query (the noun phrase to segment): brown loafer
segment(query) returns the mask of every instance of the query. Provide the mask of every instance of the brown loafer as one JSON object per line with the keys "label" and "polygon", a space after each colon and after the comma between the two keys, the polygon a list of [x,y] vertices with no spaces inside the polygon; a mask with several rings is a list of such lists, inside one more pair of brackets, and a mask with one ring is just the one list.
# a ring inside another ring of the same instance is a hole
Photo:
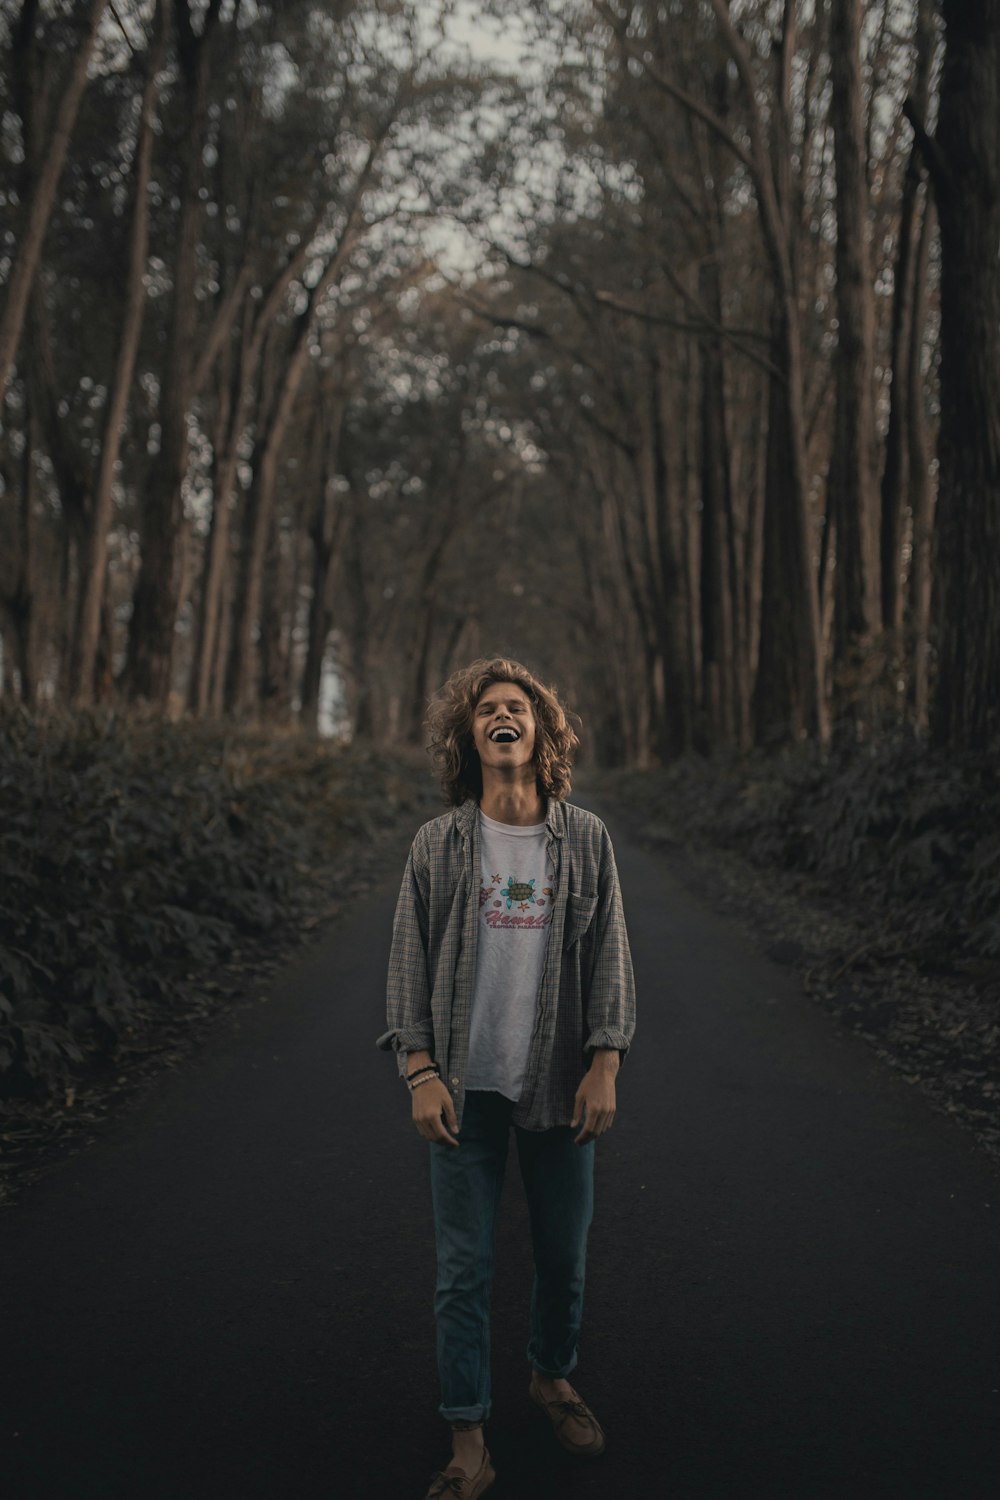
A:
{"label": "brown loafer", "polygon": [[430,1487],[426,1493],[425,1500],[475,1500],[491,1487],[496,1478],[488,1450],[484,1446],[482,1463],[476,1474],[470,1476],[454,1462],[432,1476]]}
{"label": "brown loafer", "polygon": [[[529,1387],[529,1395],[542,1409],[552,1422],[556,1438],[565,1449],[573,1454],[591,1456],[603,1452],[606,1445],[605,1435],[594,1413],[571,1387],[572,1394],[570,1398],[557,1398],[548,1402],[537,1388],[533,1374]],[[589,1428],[590,1437],[582,1442],[571,1439],[565,1429],[570,1418],[583,1423]]]}

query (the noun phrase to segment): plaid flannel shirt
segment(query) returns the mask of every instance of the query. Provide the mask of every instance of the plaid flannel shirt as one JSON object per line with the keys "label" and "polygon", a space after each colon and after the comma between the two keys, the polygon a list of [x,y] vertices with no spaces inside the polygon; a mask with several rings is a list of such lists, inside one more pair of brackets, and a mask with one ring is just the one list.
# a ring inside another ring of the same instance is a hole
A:
{"label": "plaid flannel shirt", "polygon": [[[539,1130],[571,1123],[575,1093],[595,1049],[618,1049],[623,1062],[636,1028],[634,980],[613,849],[602,820],[579,806],[549,799],[546,814],[546,849],[555,871],[556,894],[524,1086],[511,1118],[524,1128]],[[454,1098],[459,1127],[463,1111],[479,920],[480,826],[477,801],[470,800],[419,828],[408,856],[394,919],[387,988],[387,1030],[376,1040],[378,1048],[396,1051],[400,1075],[405,1075],[407,1052],[426,1049],[433,1055]]]}

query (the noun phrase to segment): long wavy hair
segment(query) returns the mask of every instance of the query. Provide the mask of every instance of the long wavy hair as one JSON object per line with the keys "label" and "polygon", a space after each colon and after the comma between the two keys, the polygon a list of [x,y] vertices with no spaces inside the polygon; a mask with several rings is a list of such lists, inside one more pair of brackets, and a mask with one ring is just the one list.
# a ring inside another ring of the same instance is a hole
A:
{"label": "long wavy hair", "polygon": [[483,790],[481,766],[472,731],[475,707],[487,686],[510,681],[521,688],[532,704],[535,721],[534,759],[539,793],[560,801],[570,792],[572,759],[580,742],[572,724],[579,724],[578,716],[562,707],[554,689],[540,682],[523,664],[503,657],[481,658],[453,674],[431,701],[425,723],[429,748],[437,768],[445,801],[456,807],[471,798],[478,800]]}

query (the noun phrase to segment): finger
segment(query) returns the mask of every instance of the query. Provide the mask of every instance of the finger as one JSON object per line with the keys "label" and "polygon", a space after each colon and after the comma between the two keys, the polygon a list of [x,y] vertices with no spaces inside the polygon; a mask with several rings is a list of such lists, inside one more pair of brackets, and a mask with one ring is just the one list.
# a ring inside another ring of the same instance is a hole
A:
{"label": "finger", "polygon": [[576,1139],[578,1144],[585,1144],[589,1141],[596,1138],[605,1132],[609,1124],[608,1111],[597,1111],[586,1127]]}

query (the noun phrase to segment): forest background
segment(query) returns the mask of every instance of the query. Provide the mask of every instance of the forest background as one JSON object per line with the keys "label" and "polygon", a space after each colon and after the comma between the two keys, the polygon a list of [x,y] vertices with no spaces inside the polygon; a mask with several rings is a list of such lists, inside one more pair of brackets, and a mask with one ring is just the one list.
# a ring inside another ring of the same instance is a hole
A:
{"label": "forest background", "polygon": [[[183,815],[241,836],[255,754],[291,777],[290,730],[306,765],[367,786],[334,798],[341,833],[351,799],[414,809],[404,750],[420,744],[426,700],[451,669],[484,652],[523,658],[582,714],[587,764],[649,771],[625,784],[632,802],[777,865],[802,867],[907,907],[910,935],[996,1001],[1000,954],[1000,265],[1000,0],[535,0],[284,0],[1,0],[0,668],[6,821],[0,1067],[8,1095],[66,1076],[87,1034],[113,1053],[136,1027],[165,955],[182,951],[178,972],[230,950],[233,930],[292,899],[288,873],[220,914],[205,879],[138,895],[137,866],[178,841],[168,803],[204,790]],[[45,965],[44,889],[73,866],[77,906],[94,905],[86,964],[72,939]],[[114,916],[159,903],[141,953],[143,1001]],[[996,1013],[976,1030],[996,1053]],[[144,792],[122,790],[141,763]]]}

